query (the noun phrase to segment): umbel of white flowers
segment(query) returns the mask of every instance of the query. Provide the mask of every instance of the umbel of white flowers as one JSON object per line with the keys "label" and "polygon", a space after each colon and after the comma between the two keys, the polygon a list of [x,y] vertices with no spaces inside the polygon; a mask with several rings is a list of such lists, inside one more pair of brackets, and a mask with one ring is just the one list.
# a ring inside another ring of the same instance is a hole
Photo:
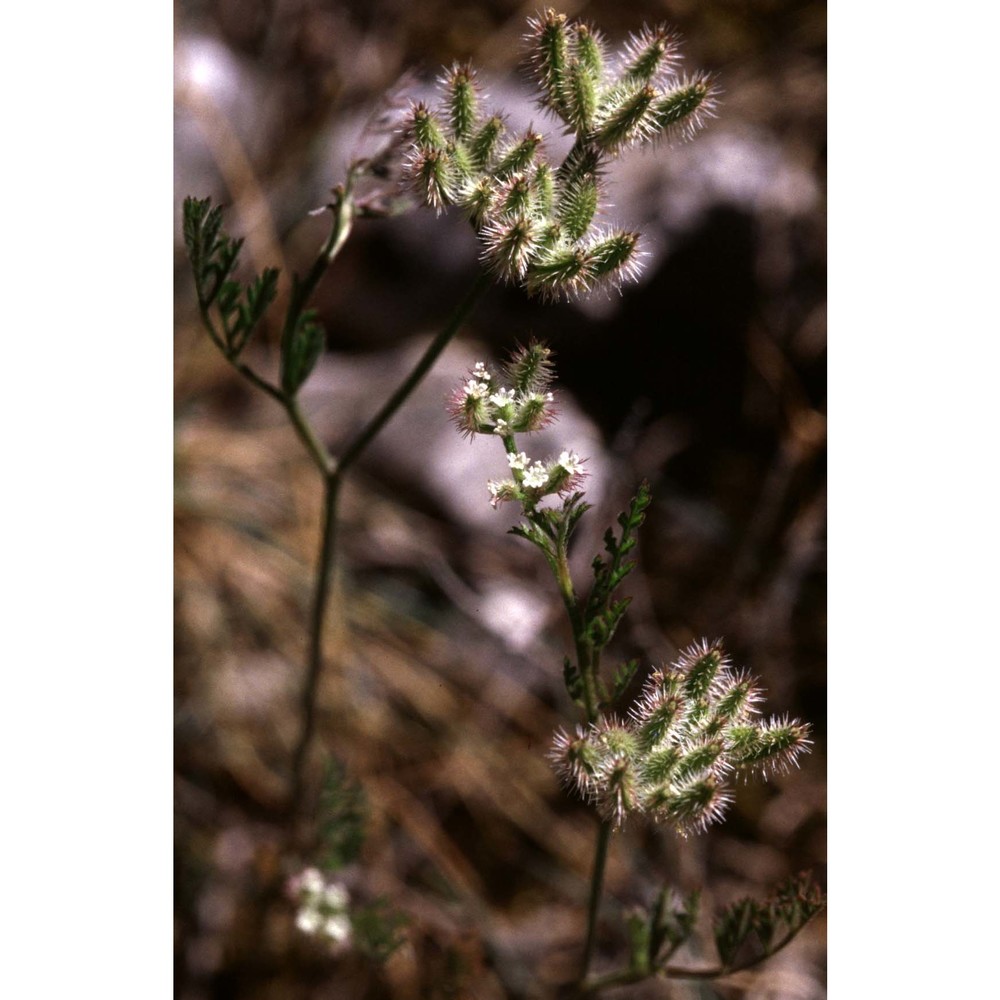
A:
{"label": "umbel of white flowers", "polygon": [[456,64],[440,79],[441,101],[436,108],[421,102],[411,106],[405,128],[409,149],[405,174],[422,199],[437,210],[455,204],[467,214],[480,238],[484,263],[499,277],[523,285],[529,293],[551,299],[572,297],[602,286],[617,286],[636,275],[639,264],[638,233],[594,225],[602,206],[602,166],[629,147],[692,136],[714,112],[716,90],[706,74],[677,75],[679,37],[664,26],[643,29],[612,59],[598,31],[550,9],[529,22],[530,61],[540,107],[558,118],[575,140],[565,160],[555,169],[542,155],[543,136],[530,128],[524,135],[507,138],[502,114],[483,115],[475,73],[469,64]]}
{"label": "umbel of white flowers", "polygon": [[296,925],[303,933],[325,939],[336,949],[344,947],[350,942],[352,927],[348,912],[349,898],[347,890],[339,883],[327,880],[318,869],[309,867],[290,880],[287,887],[289,893],[297,903]]}
{"label": "umbel of white flowers", "polygon": [[557,459],[544,461],[530,459],[525,452],[518,450],[515,434],[534,431],[548,424],[555,416],[555,398],[550,388],[553,378],[550,349],[535,341],[515,351],[503,369],[506,385],[482,361],[476,364],[466,382],[453,394],[449,408],[453,420],[465,435],[489,434],[498,436],[504,444],[512,478],[488,482],[493,507],[505,501],[518,501],[528,510],[546,496],[565,493],[577,487],[583,478],[582,460],[573,451],[562,451]]}
{"label": "umbel of white flowers", "polygon": [[732,781],[739,776],[766,775],[787,770],[810,745],[809,726],[794,719],[760,719],[758,706],[764,698],[756,680],[747,673],[734,671],[719,641],[703,641],[684,650],[672,666],[653,672],[625,722],[607,716],[587,728],[578,725],[572,735],[559,729],[549,755],[564,782],[595,804],[602,817],[619,827],[629,815],[643,814],[669,824],[684,837],[720,820],[733,799]]}

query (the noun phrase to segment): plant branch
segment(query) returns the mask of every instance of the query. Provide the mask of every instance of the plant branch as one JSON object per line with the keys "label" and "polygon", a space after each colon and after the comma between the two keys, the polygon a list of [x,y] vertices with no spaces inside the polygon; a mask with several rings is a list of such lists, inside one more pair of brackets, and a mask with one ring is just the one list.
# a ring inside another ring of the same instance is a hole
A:
{"label": "plant branch", "polygon": [[317,697],[323,662],[323,630],[333,571],[336,546],[337,513],[340,484],[338,475],[324,475],[324,489],[321,536],[310,621],[307,660],[307,671],[301,697],[302,727],[293,755],[291,772],[290,815],[294,817],[299,813],[303,798],[305,763],[315,730]]}
{"label": "plant branch", "polygon": [[[749,969],[771,957],[787,945],[798,934],[802,927],[798,927],[790,932],[775,945],[763,953],[742,964],[728,967],[722,965],[703,969],[693,969],[682,967],[669,967],[658,969],[658,973],[669,979],[700,980],[713,980]],[[609,988],[640,982],[650,977],[650,972],[626,968],[601,975],[585,981],[581,987],[582,994],[593,994]]]}
{"label": "plant branch", "polygon": [[[406,400],[468,317],[489,283],[489,276],[481,275],[409,375],[380,410],[348,446],[339,461],[331,456],[318,439],[294,398],[282,397],[282,401],[301,439],[323,475],[324,491],[322,530],[310,624],[306,677],[301,698],[302,728],[293,754],[290,799],[290,812],[293,817],[300,812],[303,804],[305,767],[316,726],[316,709],[323,664],[323,629],[330,593],[336,550],[337,511],[340,487],[345,473]],[[325,253],[332,254],[337,251],[337,242],[331,238]],[[309,276],[298,288],[306,288],[312,276],[311,271]],[[299,310],[305,305],[304,300],[297,303]]]}

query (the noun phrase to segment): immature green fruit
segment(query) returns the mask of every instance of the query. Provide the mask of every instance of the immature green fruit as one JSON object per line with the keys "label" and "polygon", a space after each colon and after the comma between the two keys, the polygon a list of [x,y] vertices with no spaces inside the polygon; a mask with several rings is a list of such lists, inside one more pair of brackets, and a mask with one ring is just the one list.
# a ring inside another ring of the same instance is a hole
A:
{"label": "immature green fruit", "polygon": [[703,74],[679,81],[672,75],[678,38],[663,27],[645,30],[630,40],[617,58],[608,58],[605,43],[597,31],[549,8],[529,21],[528,41],[540,105],[560,119],[574,140],[563,162],[555,166],[546,159],[542,135],[531,128],[519,137],[505,140],[502,114],[484,114],[474,71],[468,64],[455,64],[440,78],[440,102],[433,108],[420,101],[411,107],[406,130],[410,148],[403,175],[425,203],[440,211],[456,203],[467,215],[482,243],[484,263],[497,278],[522,285],[528,293],[548,300],[567,299],[599,289],[616,288],[637,276],[643,254],[638,251],[638,234],[597,228],[603,193],[600,181],[605,164],[629,147],[661,139],[690,137],[713,112],[715,87]]}
{"label": "immature green fruit", "polygon": [[[765,775],[792,767],[811,744],[808,726],[795,720],[757,718],[761,696],[755,681],[747,674],[734,671],[720,643],[701,642],[685,649],[671,667],[651,674],[625,722],[603,718],[573,738],[557,732],[550,756],[564,781],[596,804],[602,816],[619,826],[628,815],[642,814],[671,825],[682,836],[701,831],[722,818],[733,798],[733,781],[737,775]],[[585,752],[590,764],[584,781],[576,762]]]}

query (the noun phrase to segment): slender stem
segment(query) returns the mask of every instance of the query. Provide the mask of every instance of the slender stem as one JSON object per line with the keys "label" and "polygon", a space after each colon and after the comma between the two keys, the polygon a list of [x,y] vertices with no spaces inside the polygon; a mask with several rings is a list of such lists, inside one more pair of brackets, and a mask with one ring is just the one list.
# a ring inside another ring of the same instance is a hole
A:
{"label": "slender stem", "polygon": [[489,277],[483,274],[404,381],[383,407],[348,446],[339,461],[330,456],[316,436],[294,399],[286,399],[285,406],[300,437],[323,474],[324,492],[322,530],[310,624],[307,671],[301,702],[302,726],[293,757],[290,804],[291,816],[302,811],[305,767],[316,726],[316,707],[323,664],[323,628],[330,592],[336,549],[337,511],[340,487],[345,473],[404,402],[467,318],[489,283]]}
{"label": "slender stem", "polygon": [[285,408],[296,432],[306,449],[324,477],[329,477],[334,469],[334,460],[328,451],[319,439],[315,431],[301,410],[296,397],[282,397],[282,404]]}
{"label": "slender stem", "polygon": [[298,323],[304,308],[333,259],[337,255],[349,236],[354,219],[355,207],[351,194],[352,174],[344,185],[338,185],[334,192],[335,200],[329,207],[334,215],[334,222],[328,239],[304,279],[294,278],[291,300],[284,324],[283,341],[290,336]]}
{"label": "slender stem", "polygon": [[337,511],[341,478],[335,474],[324,476],[324,489],[321,536],[310,621],[307,660],[307,671],[301,697],[301,731],[293,754],[290,801],[290,812],[293,817],[299,813],[303,795],[305,763],[315,730],[317,697],[323,662],[323,630],[333,571],[336,546]]}
{"label": "slender stem", "polygon": [[586,979],[595,948],[597,919],[603,884],[606,861],[612,829],[610,821],[602,820],[599,828],[592,874],[588,911],[587,933],[580,980]]}
{"label": "slender stem", "polygon": [[285,398],[280,389],[256,373],[245,363],[228,358],[238,372],[255,386],[263,391],[281,404],[285,406]]}
{"label": "slender stem", "polygon": [[445,327],[437,334],[411,372],[373,418],[363,427],[345,449],[336,466],[338,472],[342,473],[354,463],[370,443],[395,414],[429,370],[468,317],[492,280],[487,274],[481,273],[468,293],[455,310]]}

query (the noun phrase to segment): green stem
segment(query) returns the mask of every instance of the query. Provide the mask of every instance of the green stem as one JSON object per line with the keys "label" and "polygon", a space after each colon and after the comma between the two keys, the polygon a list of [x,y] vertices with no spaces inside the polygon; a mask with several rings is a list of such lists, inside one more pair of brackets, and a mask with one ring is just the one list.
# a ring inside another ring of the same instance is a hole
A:
{"label": "green stem", "polygon": [[317,697],[323,662],[323,630],[333,571],[336,546],[337,510],[341,480],[338,475],[324,475],[324,491],[321,536],[310,621],[306,676],[301,697],[301,710],[302,728],[293,754],[291,777],[290,814],[294,817],[299,813],[303,796],[305,765],[315,730]]}
{"label": "green stem", "polygon": [[351,194],[352,174],[344,185],[339,185],[334,191],[334,201],[328,206],[334,216],[334,222],[328,239],[304,279],[294,278],[290,302],[285,321],[282,342],[292,335],[304,309],[330,264],[347,240],[353,224],[355,207]]}
{"label": "green stem", "polygon": [[581,982],[585,980],[592,960],[596,942],[596,927],[608,850],[612,829],[610,822],[602,819],[598,833],[591,882],[588,912],[587,934],[580,978]]}
{"label": "green stem", "polygon": [[481,274],[470,292],[457,308],[447,324],[429,346],[415,367],[374,418],[365,426],[348,446],[339,460],[332,458],[317,438],[294,399],[286,400],[285,406],[296,429],[324,476],[324,495],[322,532],[310,624],[307,671],[301,702],[302,726],[293,757],[290,805],[291,815],[298,815],[303,805],[305,767],[316,726],[316,707],[323,667],[323,629],[330,592],[336,549],[337,505],[344,474],[402,405],[465,321],[491,280]]}
{"label": "green stem", "polygon": [[315,431],[301,410],[296,397],[282,397],[281,401],[290,419],[297,434],[319,470],[327,479],[332,475],[335,465],[335,461],[319,439]]}
{"label": "green stem", "polygon": [[583,634],[583,621],[569,569],[568,554],[565,540],[560,537],[555,546],[556,552],[554,567],[557,584],[570,621],[573,634],[578,667],[583,687],[585,716],[588,723],[594,723],[598,716],[598,703],[593,658],[593,646]]}

